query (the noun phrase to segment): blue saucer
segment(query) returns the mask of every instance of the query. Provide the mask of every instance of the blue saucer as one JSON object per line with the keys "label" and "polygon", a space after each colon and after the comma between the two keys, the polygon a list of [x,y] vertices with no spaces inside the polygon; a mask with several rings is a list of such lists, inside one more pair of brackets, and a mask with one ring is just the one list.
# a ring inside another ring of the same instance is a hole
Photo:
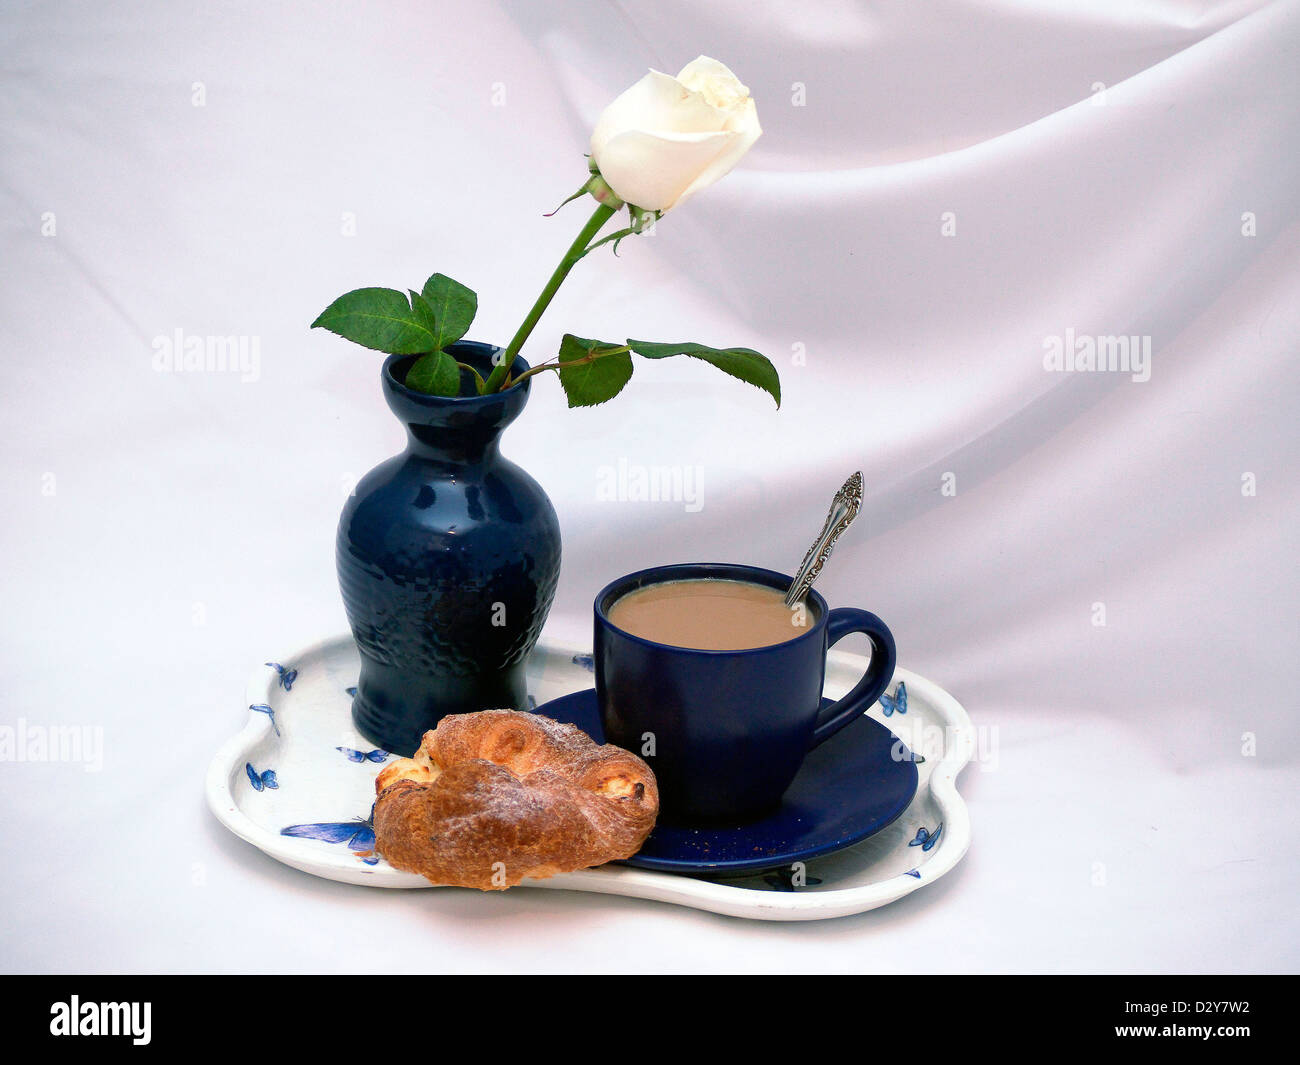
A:
{"label": "blue saucer", "polygon": [[[902,748],[904,760],[894,760],[893,748],[897,740],[885,726],[865,715],[810,753],[775,813],[743,824],[692,827],[658,823],[639,853],[622,864],[660,871],[717,877],[754,873],[827,854],[863,840],[889,825],[904,812],[918,789],[918,773],[910,752]],[[578,726],[598,743],[605,743],[595,690],[589,689],[556,699],[537,708],[536,713]]]}

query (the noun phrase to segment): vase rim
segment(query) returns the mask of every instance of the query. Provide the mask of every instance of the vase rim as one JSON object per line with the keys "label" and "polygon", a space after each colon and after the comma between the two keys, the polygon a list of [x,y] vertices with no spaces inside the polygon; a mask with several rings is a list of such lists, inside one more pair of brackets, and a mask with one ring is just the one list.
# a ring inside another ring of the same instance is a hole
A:
{"label": "vase rim", "polygon": [[[531,379],[524,381],[518,392],[514,392],[516,385],[501,391],[483,395],[451,396],[438,396],[411,389],[391,371],[400,360],[418,359],[420,354],[392,354],[385,359],[381,369],[381,378],[386,385],[405,397],[424,405],[463,405],[485,404],[500,400],[512,393],[525,397],[529,394]],[[488,354],[490,362],[491,354],[503,350],[500,346],[481,341],[459,340],[442,349],[451,353],[458,348],[471,348]],[[512,373],[521,373],[531,369],[530,365],[522,356],[516,355],[511,367]]]}

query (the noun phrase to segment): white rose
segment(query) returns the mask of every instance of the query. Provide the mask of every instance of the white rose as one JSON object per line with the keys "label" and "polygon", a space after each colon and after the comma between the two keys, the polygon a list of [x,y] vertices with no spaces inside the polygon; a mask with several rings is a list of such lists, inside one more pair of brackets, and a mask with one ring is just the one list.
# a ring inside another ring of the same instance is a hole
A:
{"label": "white rose", "polygon": [[746,88],[724,64],[702,55],[683,68],[676,78],[653,70],[612,102],[600,116],[591,139],[591,158],[606,183],[619,198],[642,209],[666,211],[727,174],[761,135],[755,104]]}

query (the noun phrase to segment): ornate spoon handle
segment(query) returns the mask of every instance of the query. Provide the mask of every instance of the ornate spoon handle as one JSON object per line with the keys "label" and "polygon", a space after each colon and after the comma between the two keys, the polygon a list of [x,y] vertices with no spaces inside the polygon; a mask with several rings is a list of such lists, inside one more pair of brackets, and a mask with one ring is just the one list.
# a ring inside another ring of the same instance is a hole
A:
{"label": "ornate spoon handle", "polygon": [[854,473],[837,492],[822,530],[808,551],[785,597],[785,606],[792,607],[804,597],[819,574],[839,537],[856,517],[861,507],[863,487],[861,471]]}

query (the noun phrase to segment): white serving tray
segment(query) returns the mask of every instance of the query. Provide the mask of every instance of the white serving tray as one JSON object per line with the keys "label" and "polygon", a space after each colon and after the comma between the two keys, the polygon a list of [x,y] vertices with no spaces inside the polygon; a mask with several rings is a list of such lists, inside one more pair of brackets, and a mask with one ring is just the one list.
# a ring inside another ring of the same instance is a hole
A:
{"label": "white serving tray", "polygon": [[[374,778],[383,765],[368,760],[354,761],[341,748],[368,754],[375,746],[362,738],[351,723],[349,687],[356,683],[360,659],[350,635],[338,635],[290,653],[257,670],[245,695],[247,720],[242,730],[216,752],[206,776],[206,795],[211,810],[230,831],[284,864],[327,879],[382,888],[433,888],[423,877],[394,869],[380,858],[364,858],[347,844],[348,830],[338,829],[339,843],[283,835],[280,830],[292,825],[354,823],[362,831],[374,800]],[[612,865],[521,883],[518,887],[585,891],[657,900],[733,916],[767,920],[814,920],[859,913],[887,904],[939,878],[955,866],[970,846],[968,808],[956,789],[956,777],[972,756],[975,736],[966,712],[950,694],[923,678],[899,668],[890,689],[906,683],[908,711],[887,716],[879,703],[870,712],[925,761],[920,762],[918,793],[904,813],[882,831],[851,847],[807,862],[802,884],[772,873],[736,879],[712,880]],[[538,704],[594,685],[588,649],[543,640],[534,653],[527,669],[529,694]],[[828,660],[825,695],[838,699],[864,673],[865,658],[832,650]],[[494,892],[485,894],[484,905],[509,905]],[[249,765],[262,787],[255,788]]]}

